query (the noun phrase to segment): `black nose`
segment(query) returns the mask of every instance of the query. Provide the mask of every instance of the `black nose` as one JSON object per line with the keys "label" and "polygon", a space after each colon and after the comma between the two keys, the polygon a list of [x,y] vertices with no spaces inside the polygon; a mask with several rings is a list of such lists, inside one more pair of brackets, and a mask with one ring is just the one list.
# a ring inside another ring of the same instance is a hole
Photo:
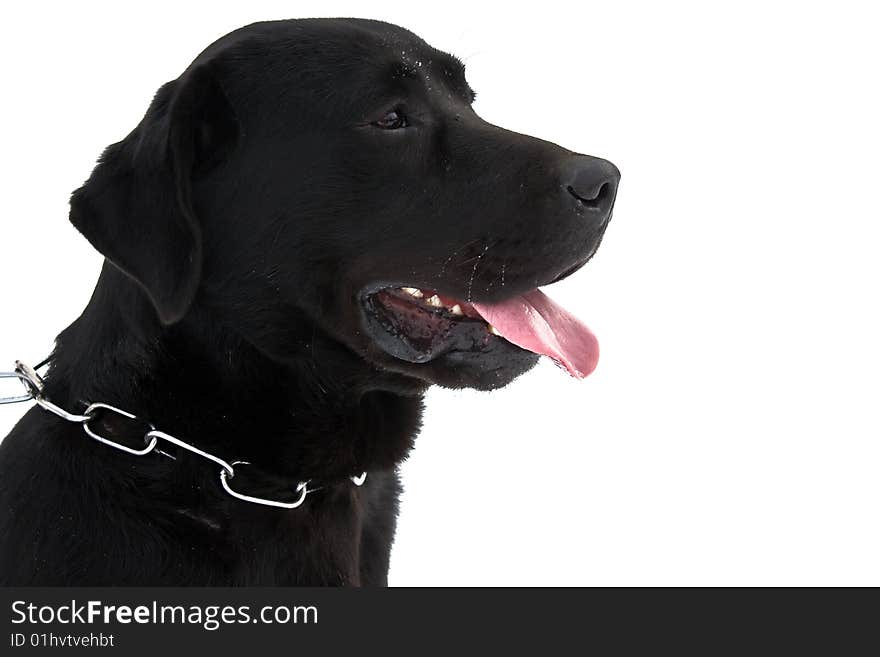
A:
{"label": "black nose", "polygon": [[589,208],[593,208],[606,213],[610,211],[615,200],[620,177],[620,173],[616,166],[607,160],[590,156],[577,156],[570,159],[566,164],[562,177],[563,185],[569,194],[575,198],[581,204]]}

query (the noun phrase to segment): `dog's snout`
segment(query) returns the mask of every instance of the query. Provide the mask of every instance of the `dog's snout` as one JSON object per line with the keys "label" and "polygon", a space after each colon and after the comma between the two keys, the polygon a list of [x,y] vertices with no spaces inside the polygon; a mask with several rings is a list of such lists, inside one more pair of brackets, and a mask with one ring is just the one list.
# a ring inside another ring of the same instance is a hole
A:
{"label": "dog's snout", "polygon": [[605,212],[610,210],[616,196],[620,176],[620,172],[614,164],[604,159],[588,156],[578,156],[571,159],[566,165],[562,178],[564,187],[570,195],[583,205]]}

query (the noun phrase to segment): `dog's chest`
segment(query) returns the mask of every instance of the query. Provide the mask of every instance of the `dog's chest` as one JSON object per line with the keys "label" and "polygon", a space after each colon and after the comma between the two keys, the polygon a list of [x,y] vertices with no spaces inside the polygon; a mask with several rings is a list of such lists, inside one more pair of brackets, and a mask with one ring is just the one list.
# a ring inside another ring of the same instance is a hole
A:
{"label": "dog's chest", "polygon": [[234,562],[234,581],[235,585],[310,586],[360,586],[360,547],[363,521],[361,504],[355,491],[333,493],[310,500],[309,506],[291,510],[241,526],[229,536]]}

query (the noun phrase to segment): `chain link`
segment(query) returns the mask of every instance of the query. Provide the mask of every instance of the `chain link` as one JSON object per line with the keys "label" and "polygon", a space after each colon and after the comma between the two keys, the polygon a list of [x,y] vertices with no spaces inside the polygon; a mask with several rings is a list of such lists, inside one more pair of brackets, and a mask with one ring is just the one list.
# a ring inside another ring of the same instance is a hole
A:
{"label": "chain link", "polygon": [[17,372],[0,372],[0,379],[16,379],[25,385],[26,392],[22,394],[4,397],[0,397],[0,404],[8,404],[29,401],[34,398],[32,393],[27,386],[27,379],[22,375]]}
{"label": "chain link", "polygon": [[[0,379],[18,379],[26,389],[24,394],[0,397],[0,405],[34,400],[42,408],[69,422],[80,424],[87,436],[100,443],[135,456],[145,456],[154,452],[172,458],[176,458],[158,448],[159,442],[168,443],[220,466],[219,477],[222,488],[232,497],[246,502],[278,508],[293,509],[302,505],[308,495],[322,489],[322,487],[310,487],[310,480],[298,482],[291,490],[298,496],[292,501],[276,500],[248,495],[234,490],[230,484],[236,473],[235,467],[252,465],[246,461],[234,461],[230,463],[219,457],[196,447],[167,433],[158,430],[151,424],[143,421],[133,414],[106,403],[98,402],[89,404],[82,414],[71,413],[56,405],[43,396],[43,380],[36,370],[17,360],[13,372],[0,372]],[[90,424],[94,422],[98,412],[108,412],[129,420],[141,422],[150,427],[143,437],[144,445],[143,449],[135,449],[98,433]],[[364,472],[359,475],[350,477],[350,481],[359,488],[364,482],[368,473]]]}

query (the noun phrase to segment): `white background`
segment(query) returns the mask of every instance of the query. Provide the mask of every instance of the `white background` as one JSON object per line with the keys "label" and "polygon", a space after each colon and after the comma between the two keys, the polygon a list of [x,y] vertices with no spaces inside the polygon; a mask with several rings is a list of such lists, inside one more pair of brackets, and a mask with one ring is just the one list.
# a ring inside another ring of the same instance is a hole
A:
{"label": "white background", "polygon": [[[2,127],[0,244],[0,361],[38,360],[49,351],[54,336],[82,311],[97,277],[101,259],[66,221],[68,194],[86,178],[98,153],[136,125],[157,86],[177,76],[207,43],[239,25],[262,19],[326,15],[369,16],[402,24],[465,60],[480,114],[494,123],[613,160],[623,172],[616,213],[600,252],[587,268],[549,291],[597,332],[603,352],[597,373],[579,384],[547,362],[503,391],[490,394],[434,390],[418,447],[404,467],[406,490],[390,574],[393,585],[880,585],[878,368],[880,364],[878,308],[878,156],[878,21],[853,3],[730,3],[726,10],[705,3],[545,2],[484,8],[474,3],[249,2],[151,3],[147,13],[120,3],[19,3],[2,11]],[[0,435],[7,433],[24,408],[0,407]]]}

